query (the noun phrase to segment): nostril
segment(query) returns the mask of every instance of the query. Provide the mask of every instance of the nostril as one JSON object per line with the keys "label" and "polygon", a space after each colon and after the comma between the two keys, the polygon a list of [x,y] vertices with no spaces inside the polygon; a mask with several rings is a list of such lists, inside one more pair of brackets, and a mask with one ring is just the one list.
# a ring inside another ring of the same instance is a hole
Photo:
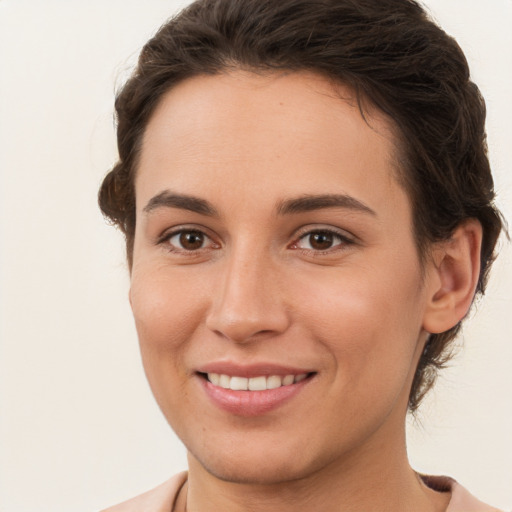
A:
{"label": "nostril", "polygon": [[214,323],[209,321],[207,325],[216,335],[230,341],[241,344],[259,341],[282,333],[287,328],[276,324],[274,329],[265,328],[261,329],[262,324],[270,324],[271,321],[247,318],[225,322],[223,326],[221,322]]}
{"label": "nostril", "polygon": [[209,330],[222,337],[237,343],[243,343],[257,340],[284,332],[289,326],[288,310],[282,298],[269,281],[271,277],[268,272],[264,273],[258,269],[258,263],[251,260],[253,264],[251,268],[241,264],[239,258],[226,270],[227,274],[219,277],[220,282],[206,317],[206,325]]}

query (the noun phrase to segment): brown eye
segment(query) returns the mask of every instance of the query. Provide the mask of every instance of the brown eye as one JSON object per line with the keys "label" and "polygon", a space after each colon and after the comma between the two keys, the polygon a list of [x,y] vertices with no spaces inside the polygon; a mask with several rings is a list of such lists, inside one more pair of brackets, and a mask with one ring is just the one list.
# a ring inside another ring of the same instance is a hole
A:
{"label": "brown eye", "polygon": [[304,249],[312,251],[326,251],[332,249],[342,248],[353,243],[349,238],[330,230],[315,230],[304,234],[298,241],[295,247],[300,249]]}
{"label": "brown eye", "polygon": [[315,232],[317,233],[312,233],[308,235],[309,240],[309,244],[312,249],[319,250],[326,250],[332,247],[334,237],[332,233],[326,232]]}
{"label": "brown eye", "polygon": [[204,236],[201,232],[193,231],[191,232],[182,232],[179,237],[180,244],[184,249],[189,250],[196,250],[202,247],[204,242]]}
{"label": "brown eye", "polygon": [[187,231],[183,230],[174,234],[168,239],[168,243],[175,248],[179,250],[191,251],[195,251],[203,248],[208,238],[205,234],[199,231],[191,230]]}

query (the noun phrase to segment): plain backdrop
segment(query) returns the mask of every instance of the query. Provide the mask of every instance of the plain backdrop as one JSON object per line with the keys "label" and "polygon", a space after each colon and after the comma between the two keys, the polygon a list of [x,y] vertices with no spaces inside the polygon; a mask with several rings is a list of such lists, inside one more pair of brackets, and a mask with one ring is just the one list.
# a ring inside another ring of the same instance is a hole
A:
{"label": "plain backdrop", "polygon": [[[0,489],[0,512],[90,512],[147,490],[186,466],[185,453],[154,403],[140,363],[137,342],[127,298],[129,283],[121,235],[105,223],[95,203],[98,184],[116,157],[113,112],[114,91],[127,76],[142,45],[169,16],[187,2],[164,0],[91,0],[84,2],[65,0],[0,0]],[[451,474],[482,499],[506,509],[512,509],[512,298],[512,250],[504,239],[486,298],[473,311],[459,343],[464,347],[421,410],[419,418],[408,425],[410,458],[415,468],[429,474]],[[489,144],[500,208],[512,219],[512,100],[512,0],[430,0],[426,3],[445,30],[456,37],[468,56],[475,79],[487,100]]]}

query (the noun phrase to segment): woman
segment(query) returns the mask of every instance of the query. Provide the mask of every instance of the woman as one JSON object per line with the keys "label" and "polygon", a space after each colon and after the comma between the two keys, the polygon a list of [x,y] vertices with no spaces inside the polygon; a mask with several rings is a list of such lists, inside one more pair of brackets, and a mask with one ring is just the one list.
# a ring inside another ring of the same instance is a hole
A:
{"label": "woman", "polygon": [[130,300],[137,327],[145,371],[159,407],[188,450],[189,469],[158,488],[110,510],[184,511],[367,510],[471,512],[496,510],[479,502],[450,478],[419,476],[408,464],[405,442],[406,411],[414,412],[431,385],[476,294],[483,292],[501,226],[485,147],[485,106],[458,45],[427,18],[418,4],[409,0],[207,0],[197,1],[164,26],[142,51],[138,67],[117,98],[119,160],[99,190],[101,210],[125,232],[131,276]]}

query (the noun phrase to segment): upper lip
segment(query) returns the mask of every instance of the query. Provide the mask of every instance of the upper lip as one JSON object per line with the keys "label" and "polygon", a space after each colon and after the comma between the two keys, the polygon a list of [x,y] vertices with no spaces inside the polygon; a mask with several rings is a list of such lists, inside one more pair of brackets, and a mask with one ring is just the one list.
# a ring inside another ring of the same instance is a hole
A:
{"label": "upper lip", "polygon": [[251,377],[277,375],[281,376],[290,375],[298,375],[306,373],[311,373],[311,370],[307,369],[280,365],[272,363],[268,363],[264,362],[245,365],[232,362],[213,362],[204,365],[197,369],[197,373],[212,373],[223,374],[231,376],[237,376],[251,378]]}

